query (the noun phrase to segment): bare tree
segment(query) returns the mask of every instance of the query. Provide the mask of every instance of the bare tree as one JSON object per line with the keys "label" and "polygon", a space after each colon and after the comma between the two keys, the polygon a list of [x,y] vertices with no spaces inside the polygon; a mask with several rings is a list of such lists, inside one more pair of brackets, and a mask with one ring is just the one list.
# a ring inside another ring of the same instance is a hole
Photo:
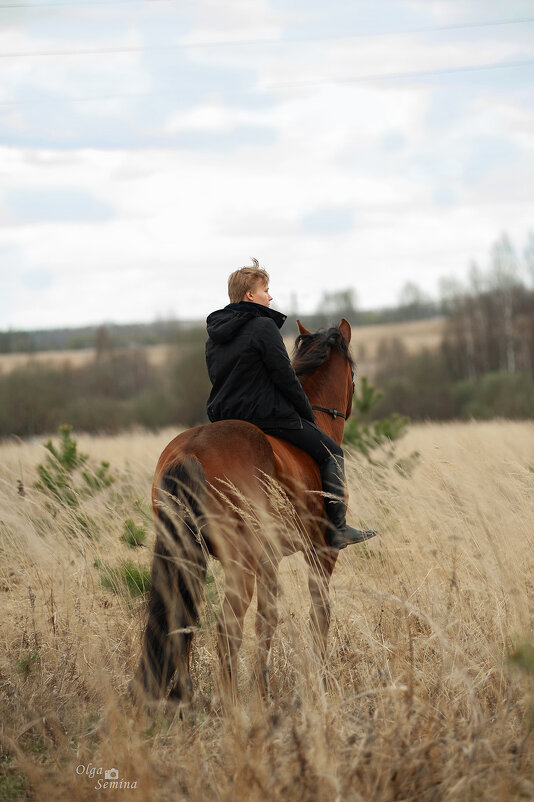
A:
{"label": "bare tree", "polygon": [[503,346],[504,368],[510,373],[514,373],[516,368],[516,362],[513,320],[513,292],[520,284],[517,256],[507,235],[503,233],[500,239],[494,245],[492,251],[492,268],[490,274],[491,285],[498,295],[502,304],[503,329],[504,339]]}
{"label": "bare tree", "polygon": [[530,274],[532,283],[534,287],[534,232],[529,232],[527,243],[524,252],[524,258],[527,269]]}
{"label": "bare tree", "polygon": [[327,291],[323,292],[321,300],[317,312],[327,316],[332,319],[341,317],[345,317],[353,320],[356,313],[357,301],[355,290],[351,288],[343,290],[329,292]]}
{"label": "bare tree", "polygon": [[486,280],[481,270],[476,262],[472,261],[470,265],[469,274],[470,287],[473,300],[474,322],[476,330],[476,339],[478,343],[478,349],[481,368],[483,373],[488,372],[490,362],[489,358],[488,339],[488,334],[489,322],[487,314],[487,305],[484,304],[484,293],[486,286]]}
{"label": "bare tree", "polygon": [[95,339],[95,356],[97,361],[107,358],[113,354],[114,346],[113,339],[109,330],[106,325],[102,325],[97,328]]}
{"label": "bare tree", "polygon": [[413,282],[406,282],[400,292],[399,296],[398,305],[403,311],[403,319],[418,319],[426,317],[434,307],[434,303],[431,297],[422,290],[418,285]]}
{"label": "bare tree", "polygon": [[476,366],[475,341],[471,309],[472,301],[464,286],[455,278],[448,277],[440,279],[440,287],[441,303],[445,314],[449,317],[450,321],[448,339],[459,345],[465,356],[465,367],[468,378],[474,382],[477,375]]}

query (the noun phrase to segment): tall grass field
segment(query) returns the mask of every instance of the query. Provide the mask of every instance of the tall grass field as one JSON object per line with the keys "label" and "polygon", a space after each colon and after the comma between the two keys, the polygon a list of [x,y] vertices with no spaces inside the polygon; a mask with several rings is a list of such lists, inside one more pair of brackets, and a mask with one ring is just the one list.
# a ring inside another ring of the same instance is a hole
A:
{"label": "tall grass field", "polygon": [[54,473],[52,454],[39,442],[4,441],[0,448],[0,800],[179,800],[231,802],[277,800],[407,800],[511,800],[534,799],[534,424],[499,422],[411,426],[393,458],[384,451],[371,463],[354,454],[347,459],[350,523],[376,527],[381,535],[368,543],[342,551],[332,579],[332,616],[326,672],[321,671],[308,621],[310,603],[305,563],[300,553],[282,561],[278,627],[271,653],[271,699],[260,698],[255,680],[254,599],[246,618],[235,705],[223,704],[219,692],[215,626],[225,582],[216,562],[210,563],[205,588],[206,601],[194,639],[191,660],[195,695],[191,705],[182,709],[166,703],[138,710],[127,691],[139,660],[154,532],[149,504],[152,475],[160,451],[177,432],[168,430],[153,434],[139,431],[112,437],[75,436],[81,458],[72,472]]}

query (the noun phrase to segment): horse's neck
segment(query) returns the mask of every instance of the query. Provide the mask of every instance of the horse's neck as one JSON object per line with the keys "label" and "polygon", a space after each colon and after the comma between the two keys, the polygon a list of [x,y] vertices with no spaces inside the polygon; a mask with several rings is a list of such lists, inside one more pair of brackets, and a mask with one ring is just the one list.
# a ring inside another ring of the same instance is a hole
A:
{"label": "horse's neck", "polygon": [[[344,413],[346,408],[346,402],[343,398],[343,388],[337,384],[321,371],[318,371],[305,379],[302,384],[304,390],[312,406],[318,406],[330,409],[335,408]],[[334,418],[328,413],[314,410],[317,425],[339,444],[341,444],[344,432],[345,420],[340,417]]]}

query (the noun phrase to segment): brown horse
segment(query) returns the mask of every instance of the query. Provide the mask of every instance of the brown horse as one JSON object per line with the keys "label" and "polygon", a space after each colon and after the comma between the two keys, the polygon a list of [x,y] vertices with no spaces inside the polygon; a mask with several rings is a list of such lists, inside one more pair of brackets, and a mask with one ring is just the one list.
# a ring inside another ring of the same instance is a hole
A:
{"label": "brown horse", "polygon": [[[152,589],[137,681],[149,697],[159,699],[167,694],[176,699],[185,699],[190,695],[189,656],[192,635],[202,602],[207,552],[220,560],[225,572],[225,596],[218,624],[218,641],[224,676],[231,683],[242,638],[244,618],[257,583],[257,606],[256,629],[259,641],[259,679],[265,691],[268,678],[267,666],[272,637],[277,624],[277,573],[281,557],[302,550],[308,563],[312,626],[320,655],[324,660],[330,617],[328,584],[338,556],[326,544],[326,520],[318,466],[310,456],[283,440],[269,436],[245,421],[228,420],[192,428],[175,437],[162,453],[156,468],[152,494],[157,534],[152,567]],[[352,328],[344,318],[339,327],[311,334],[301,324],[293,364],[311,404],[317,409],[317,424],[338,443],[342,442],[345,420],[351,414],[353,391],[353,364],[349,349]],[[283,517],[286,527],[269,525],[268,518],[274,511],[274,500],[282,498],[277,486],[288,501]]]}

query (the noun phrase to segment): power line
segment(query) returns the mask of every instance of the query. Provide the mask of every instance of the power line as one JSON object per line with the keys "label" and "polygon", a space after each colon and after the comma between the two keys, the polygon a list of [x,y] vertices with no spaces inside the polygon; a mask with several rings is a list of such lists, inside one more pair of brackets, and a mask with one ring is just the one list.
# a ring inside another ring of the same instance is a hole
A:
{"label": "power line", "polygon": [[[369,33],[365,34],[334,35],[315,37],[301,37],[270,39],[238,40],[219,40],[204,42],[185,42],[166,45],[144,45],[75,50],[52,50],[17,52],[0,53],[0,58],[39,57],[54,57],[107,54],[114,53],[128,53],[217,48],[240,47],[266,45],[305,44],[326,41],[350,41],[355,39],[378,38],[397,36],[403,36],[452,30],[472,29],[534,23],[534,17],[517,20],[504,20],[491,22],[473,23],[440,26],[402,31]],[[111,0],[111,2],[119,4],[163,2],[172,2],[172,0]],[[101,1],[90,5],[107,5]],[[0,6],[0,9],[9,7]],[[60,5],[71,5],[66,3]]]}
{"label": "power line", "polygon": [[534,60],[524,60],[522,61],[494,64],[472,65],[465,65],[458,67],[413,71],[368,74],[346,77],[337,77],[288,82],[265,84],[265,89],[304,87],[331,83],[338,84],[347,84],[370,81],[390,80],[423,77],[428,77],[466,72],[515,68],[534,66]]}
{"label": "power line", "polygon": [[[12,3],[0,4],[0,9],[19,9],[26,10],[34,8],[49,7],[54,8],[84,6],[92,6],[92,7],[112,5],[150,5],[159,2],[174,2],[174,0],[75,0],[72,2],[42,2],[22,4],[20,3]],[[182,4],[185,0],[180,0]],[[193,0],[188,0],[191,4]]]}
{"label": "power line", "polygon": [[[281,40],[269,40],[225,41],[187,44],[182,47],[208,47],[291,43],[308,42],[358,38],[372,38],[386,36],[399,36],[453,30],[472,29],[512,25],[527,24],[534,22],[534,18],[521,18],[468,23],[463,23],[417,28],[412,30],[392,31],[388,32],[384,31],[373,32],[364,34],[338,35],[304,38],[285,38]],[[193,5],[196,0],[72,0],[68,2],[6,3],[0,4],[0,9],[10,9],[30,10],[34,8],[64,8],[85,6],[94,8],[115,5],[142,5],[148,6],[165,3],[172,4],[178,2],[182,5]],[[34,55],[32,54],[19,54],[23,55]]]}
{"label": "power line", "polygon": [[[407,79],[408,78],[428,77],[469,72],[504,69],[517,69],[534,66],[534,59],[508,63],[477,65],[466,65],[458,67],[415,71],[366,74],[355,76],[322,78],[318,79],[266,84],[262,87],[237,93],[231,92],[226,94],[255,94],[261,91],[270,91],[275,89],[296,88],[304,88],[328,84],[345,84]],[[156,97],[165,97],[184,96],[184,92],[148,92],[146,93],[117,93],[99,96],[67,97],[25,100],[0,101],[0,107],[30,106],[43,104],[99,102],[108,100],[129,99],[140,99]]]}
{"label": "power line", "polygon": [[123,54],[145,52],[169,51],[185,49],[189,49],[197,45],[177,44],[168,45],[146,46],[138,45],[140,46],[107,47],[91,49],[77,50],[63,50],[16,52],[0,53],[0,58],[22,58],[45,57],[82,56],[88,55],[116,54]]}

